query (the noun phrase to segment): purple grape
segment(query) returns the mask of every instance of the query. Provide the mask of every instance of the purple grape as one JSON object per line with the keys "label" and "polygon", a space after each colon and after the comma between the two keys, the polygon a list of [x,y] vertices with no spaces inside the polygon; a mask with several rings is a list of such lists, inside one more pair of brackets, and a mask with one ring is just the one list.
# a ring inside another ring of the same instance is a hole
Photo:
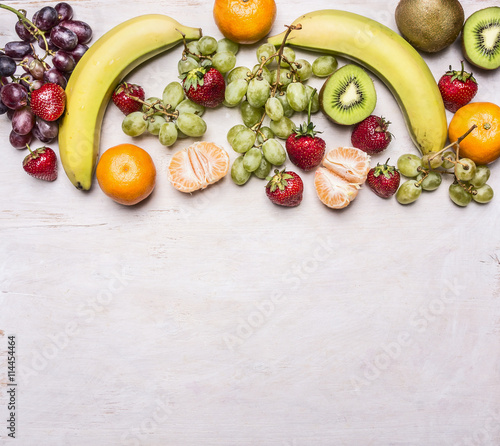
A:
{"label": "purple grape", "polygon": [[11,120],[12,120],[13,115],[15,112],[15,110],[8,108],[10,109],[8,109],[6,114],[8,119]]}
{"label": "purple grape", "polygon": [[[28,27],[32,29],[29,25],[28,23],[23,23],[20,19],[15,25],[15,30],[20,39],[27,42],[31,42],[35,41],[35,38],[33,34],[29,31]],[[33,30],[34,34],[35,30]]]}
{"label": "purple grape", "polygon": [[38,38],[38,44],[41,49],[45,51],[57,51],[59,48],[51,42],[50,35],[45,35],[45,41],[42,35],[41,34]]}
{"label": "purple grape", "polygon": [[73,50],[77,46],[78,42],[78,36],[71,30],[62,26],[58,25],[52,29],[50,35],[52,43],[61,49],[69,51]]}
{"label": "purple grape", "polygon": [[39,10],[34,18],[34,23],[39,29],[43,31],[47,31],[51,29],[58,24],[59,20],[59,16],[57,11],[54,7],[46,6]]}
{"label": "purple grape", "polygon": [[11,145],[15,148],[19,150],[26,149],[27,147],[31,142],[33,138],[33,136],[31,132],[25,135],[20,135],[15,132],[12,130],[10,133],[9,137],[9,141]]}
{"label": "purple grape", "polygon": [[0,99],[0,115],[2,115],[6,113],[9,109]]}
{"label": "purple grape", "polygon": [[32,54],[33,50],[29,42],[21,41],[12,41],[5,44],[4,51],[6,55],[16,60],[22,60],[24,56],[28,54]]}
{"label": "purple grape", "polygon": [[76,64],[75,60],[71,54],[62,50],[58,50],[54,55],[52,59],[52,63],[54,67],[58,70],[63,73],[71,72],[74,68]]}
{"label": "purple grape", "polygon": [[25,135],[31,132],[35,124],[35,116],[29,106],[25,106],[15,111],[12,118],[12,130],[19,135]]}
{"label": "purple grape", "polygon": [[16,110],[22,107],[27,105],[28,99],[28,94],[27,89],[18,83],[10,83],[2,87],[0,94],[0,98],[5,105],[11,109]]}
{"label": "purple grape", "polygon": [[72,19],[73,15],[73,9],[70,4],[63,2],[57,3],[54,7],[58,13],[59,17],[61,21],[65,20],[69,20]]}
{"label": "purple grape", "polygon": [[44,81],[47,82],[51,83],[55,83],[59,85],[64,89],[66,87],[67,81],[67,80],[61,72],[55,68],[50,68],[50,69],[44,72]]}
{"label": "purple grape", "polygon": [[30,89],[30,91],[33,91],[40,88],[44,83],[43,80],[34,79],[32,83]]}
{"label": "purple grape", "polygon": [[29,71],[29,64],[35,59],[33,55],[31,54],[27,54],[22,60],[20,64],[19,64],[24,71],[28,73]]}
{"label": "purple grape", "polygon": [[28,72],[32,75],[34,79],[41,80],[43,79],[44,72],[48,69],[49,69],[48,65],[44,62],[38,59],[34,59],[29,62],[27,69],[28,67]]}
{"label": "purple grape", "polygon": [[53,141],[58,135],[59,126],[57,121],[46,121],[36,116],[36,121],[33,130],[33,135],[43,143],[49,143]]}
{"label": "purple grape", "polygon": [[75,20],[67,20],[61,22],[60,25],[72,31],[77,35],[79,43],[84,44],[88,43],[92,37],[92,29],[86,22]]}
{"label": "purple grape", "polygon": [[1,57],[0,55],[0,76],[4,77],[8,76],[12,76],[16,71],[17,67],[16,63],[13,58],[10,57],[6,55],[2,55]]}
{"label": "purple grape", "polygon": [[72,55],[76,63],[80,60],[83,55],[89,48],[87,45],[83,44],[78,44],[75,48],[75,49],[69,52],[68,53]]}

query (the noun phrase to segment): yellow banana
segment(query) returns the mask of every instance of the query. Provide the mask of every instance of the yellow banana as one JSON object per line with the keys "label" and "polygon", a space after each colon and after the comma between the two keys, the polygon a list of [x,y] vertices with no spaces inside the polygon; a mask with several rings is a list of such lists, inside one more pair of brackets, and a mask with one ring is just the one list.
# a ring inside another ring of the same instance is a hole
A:
{"label": "yellow banana", "polygon": [[154,56],[171,48],[181,42],[184,35],[187,41],[201,38],[201,29],[184,26],[168,16],[157,14],[141,15],[126,21],[115,27],[94,42],[78,63],[69,80],[66,89],[66,109],[61,121],[59,132],[59,150],[61,162],[69,179],[79,189],[86,190],[90,189],[99,151],[101,125],[105,110],[113,92],[120,81],[133,69]]}
{"label": "yellow banana", "polygon": [[[301,24],[302,29],[291,31],[286,44],[310,50],[325,52],[346,57],[358,63],[371,71],[384,82],[394,95],[404,115],[407,127],[413,141],[422,154],[443,149],[447,136],[447,122],[445,108],[436,82],[428,66],[416,50],[397,33],[376,21],[357,14],[336,10],[320,10],[303,15],[293,22],[293,25]],[[268,42],[276,46],[280,46],[287,31],[269,38]]]}

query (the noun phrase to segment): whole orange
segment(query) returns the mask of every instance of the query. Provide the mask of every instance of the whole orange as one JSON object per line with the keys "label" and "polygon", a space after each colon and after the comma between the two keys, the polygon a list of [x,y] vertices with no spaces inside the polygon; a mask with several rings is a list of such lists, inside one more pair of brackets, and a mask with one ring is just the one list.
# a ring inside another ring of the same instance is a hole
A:
{"label": "whole orange", "polygon": [[227,38],[235,42],[242,44],[250,44],[258,42],[268,34],[274,22],[276,15],[276,7],[275,0],[215,0],[213,12],[215,22],[222,34]]}
{"label": "whole orange", "polygon": [[156,169],[152,159],[148,152],[137,146],[132,144],[120,144],[106,150],[101,156],[96,169],[96,177],[99,185],[104,193],[118,203],[125,205],[133,205],[138,203],[150,195],[155,186],[156,178]]}
{"label": "whole orange", "polygon": [[456,141],[470,129],[474,125],[478,126],[460,143],[459,156],[463,158],[470,158],[477,164],[487,164],[496,160],[500,155],[500,106],[489,102],[473,102],[460,108],[454,115],[450,123],[448,131],[449,135],[449,139],[451,143]]}

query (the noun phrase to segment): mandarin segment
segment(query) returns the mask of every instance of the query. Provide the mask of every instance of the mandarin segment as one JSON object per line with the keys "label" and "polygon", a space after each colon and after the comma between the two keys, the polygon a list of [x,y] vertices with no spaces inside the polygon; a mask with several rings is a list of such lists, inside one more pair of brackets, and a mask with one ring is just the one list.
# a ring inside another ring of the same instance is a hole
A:
{"label": "mandarin segment", "polygon": [[169,180],[173,187],[182,192],[189,193],[205,188],[223,178],[227,173],[229,169],[229,157],[226,151],[213,143],[207,142],[197,142],[186,148],[180,150],[173,155],[169,165],[167,174]]}
{"label": "mandarin segment", "polygon": [[365,182],[370,168],[370,156],[365,152],[359,149],[351,147],[338,147],[330,150],[325,156],[322,164],[328,169],[350,182],[361,184]]}
{"label": "mandarin segment", "polygon": [[321,167],[316,170],[314,182],[315,187],[318,197],[322,203],[331,208],[336,209],[341,209],[347,207],[353,199],[354,200],[358,193],[358,186],[347,181],[325,167]]}

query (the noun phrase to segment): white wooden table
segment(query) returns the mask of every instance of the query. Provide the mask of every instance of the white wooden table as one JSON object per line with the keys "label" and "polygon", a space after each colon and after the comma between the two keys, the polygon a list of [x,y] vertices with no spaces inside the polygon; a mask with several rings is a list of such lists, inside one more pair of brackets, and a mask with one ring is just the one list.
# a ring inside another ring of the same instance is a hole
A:
{"label": "white wooden table", "polygon": [[[192,197],[172,189],[164,174],[172,153],[191,142],[187,139],[166,150],[153,136],[132,140],[121,133],[121,113],[109,106],[104,122],[101,149],[130,140],[150,151],[158,170],[157,188],[149,199],[131,209],[114,203],[95,185],[88,194],[74,189],[61,169],[58,181],[47,183],[30,178],[20,167],[25,154],[8,146],[9,122],[0,116],[1,163],[0,268],[0,444],[68,446],[104,445],[191,446],[389,446],[500,445],[500,244],[498,234],[500,207],[497,197],[490,205],[458,208],[448,199],[448,180],[437,192],[427,193],[414,205],[403,207],[394,200],[383,201],[365,187],[351,205],[343,211],[328,210],[315,196],[312,174],[302,174],[306,188],[302,205],[289,210],[272,205],[265,196],[264,183],[254,178],[244,187],[236,187],[229,178]],[[212,19],[212,1],[121,1],[74,1],[75,17],[92,25],[96,38],[125,19],[151,12],[168,14],[187,25],[202,27],[204,34],[222,38]],[[333,7],[367,15],[395,29],[394,12],[397,1],[277,0],[278,12],[273,35],[306,11]],[[380,81],[375,80],[379,99],[375,112],[389,119],[396,138],[387,151],[373,158],[374,163],[415,151],[394,98]],[[147,96],[160,95],[167,83],[177,78],[179,47],[134,71],[128,78],[145,86]],[[16,441],[7,438],[7,335],[16,335],[17,358]],[[204,114],[209,127],[204,139],[223,145],[235,157],[224,136],[232,125],[241,122],[237,110],[222,108]],[[450,49],[425,58],[437,80],[450,64],[458,68],[462,57],[458,41]],[[318,114],[313,117],[329,148],[350,144],[350,129],[333,126]],[[499,72],[476,72],[480,87],[476,99],[500,103]],[[0,46],[14,38],[14,15],[0,11]],[[240,50],[237,65],[254,65],[256,44]],[[54,1],[10,1],[11,5],[33,11]],[[495,2],[463,0],[466,16]],[[490,185],[500,192],[500,169],[493,163]],[[312,61],[316,55],[298,52]]]}

